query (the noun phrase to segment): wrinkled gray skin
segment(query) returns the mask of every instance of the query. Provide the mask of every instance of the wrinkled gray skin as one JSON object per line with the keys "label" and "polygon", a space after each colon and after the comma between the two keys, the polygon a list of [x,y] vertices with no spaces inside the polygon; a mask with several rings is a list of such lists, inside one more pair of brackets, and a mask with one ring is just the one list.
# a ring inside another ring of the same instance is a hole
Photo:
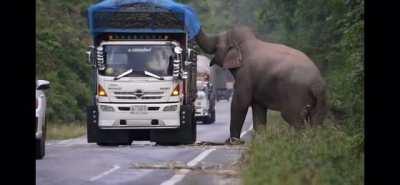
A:
{"label": "wrinkled gray skin", "polygon": [[196,38],[196,42],[204,52],[215,55],[211,63],[230,70],[235,79],[234,90],[231,107],[230,133],[231,137],[240,138],[240,134],[249,106],[251,106],[253,111],[253,126],[256,130],[260,125],[266,125],[266,116],[268,109],[281,112],[281,115],[285,121],[296,128],[303,128],[305,124],[316,125],[322,124],[327,109],[326,104],[326,85],[320,74],[320,72],[313,62],[303,53],[299,51],[281,44],[270,43],[258,40],[251,29],[245,26],[237,26],[216,36],[207,36],[202,30]]}

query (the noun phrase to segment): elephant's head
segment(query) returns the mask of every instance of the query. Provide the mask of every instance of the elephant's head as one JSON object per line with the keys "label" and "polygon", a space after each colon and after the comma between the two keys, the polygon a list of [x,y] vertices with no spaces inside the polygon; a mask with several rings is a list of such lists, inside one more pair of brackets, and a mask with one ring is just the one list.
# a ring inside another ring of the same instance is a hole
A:
{"label": "elephant's head", "polygon": [[233,28],[216,36],[208,36],[201,30],[199,34],[196,38],[196,41],[202,50],[210,54],[214,54],[214,57],[209,65],[217,64],[217,65],[226,69],[239,68],[243,63],[243,49],[241,48],[241,44],[246,41],[251,40],[256,38],[254,34],[250,28],[245,26],[237,26]]}

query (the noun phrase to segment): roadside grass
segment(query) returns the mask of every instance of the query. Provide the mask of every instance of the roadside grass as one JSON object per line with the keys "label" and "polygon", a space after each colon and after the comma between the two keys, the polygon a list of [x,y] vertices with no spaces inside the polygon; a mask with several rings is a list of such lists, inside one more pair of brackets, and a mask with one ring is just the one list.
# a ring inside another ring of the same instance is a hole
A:
{"label": "roadside grass", "polygon": [[58,123],[48,122],[47,129],[47,139],[54,140],[59,140],[73,138],[81,136],[85,134],[86,132],[86,127],[84,124],[84,123],[77,122],[69,123]]}
{"label": "roadside grass", "polygon": [[338,125],[334,125],[331,120],[327,120],[322,127],[314,128],[310,128],[300,131],[296,131],[292,129],[283,121],[278,112],[268,112],[268,126],[259,130],[250,144],[250,148],[244,157],[243,167],[241,173],[242,178],[245,185],[260,185],[262,184],[275,185],[359,185],[364,184],[364,156],[363,143],[364,137],[362,133],[355,134],[351,135]]}

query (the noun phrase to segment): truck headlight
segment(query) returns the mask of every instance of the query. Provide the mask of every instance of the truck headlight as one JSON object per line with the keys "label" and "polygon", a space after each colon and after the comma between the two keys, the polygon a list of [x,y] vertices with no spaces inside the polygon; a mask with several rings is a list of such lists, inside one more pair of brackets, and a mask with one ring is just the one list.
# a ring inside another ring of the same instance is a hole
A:
{"label": "truck headlight", "polygon": [[178,96],[180,93],[180,85],[178,84],[174,89],[171,94],[171,96]]}
{"label": "truck headlight", "polygon": [[98,87],[97,91],[98,89],[98,94],[99,96],[103,96],[103,97],[107,96],[107,94],[103,87],[102,87],[99,83]]}
{"label": "truck headlight", "polygon": [[100,109],[105,112],[114,112],[115,111],[113,107],[112,106],[104,105],[100,105]]}
{"label": "truck headlight", "polygon": [[163,109],[163,111],[176,111],[178,107],[178,105],[168,105],[170,106],[165,106]]}

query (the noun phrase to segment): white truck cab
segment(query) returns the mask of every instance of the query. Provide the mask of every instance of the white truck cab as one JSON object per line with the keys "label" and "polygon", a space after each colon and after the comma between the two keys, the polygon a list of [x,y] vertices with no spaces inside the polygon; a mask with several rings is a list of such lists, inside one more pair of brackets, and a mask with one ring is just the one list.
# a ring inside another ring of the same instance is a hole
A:
{"label": "white truck cab", "polygon": [[177,43],[167,42],[158,42],[150,41],[146,42],[128,41],[120,41],[118,42],[103,42],[100,46],[104,48],[105,58],[107,65],[104,70],[98,73],[98,84],[96,97],[98,102],[97,107],[99,111],[99,127],[102,129],[126,129],[149,128],[175,128],[179,127],[179,114],[181,102],[183,101],[182,84],[178,80],[174,80],[172,76],[172,69],[174,52],[173,50]]}
{"label": "white truck cab", "polygon": [[[196,76],[195,62],[188,61],[194,56],[183,59],[181,46],[178,42],[168,41],[140,40],[129,40],[103,41],[96,47],[92,47],[89,58],[91,61],[95,60],[96,72],[96,85],[95,104],[88,114],[88,126],[88,141],[103,145],[129,144],[134,140],[151,140],[161,144],[166,143],[193,143],[195,139],[195,133],[194,102],[196,85],[192,83]],[[177,132],[181,132],[185,139],[178,138]],[[183,129],[182,124],[187,124],[188,128]]]}

